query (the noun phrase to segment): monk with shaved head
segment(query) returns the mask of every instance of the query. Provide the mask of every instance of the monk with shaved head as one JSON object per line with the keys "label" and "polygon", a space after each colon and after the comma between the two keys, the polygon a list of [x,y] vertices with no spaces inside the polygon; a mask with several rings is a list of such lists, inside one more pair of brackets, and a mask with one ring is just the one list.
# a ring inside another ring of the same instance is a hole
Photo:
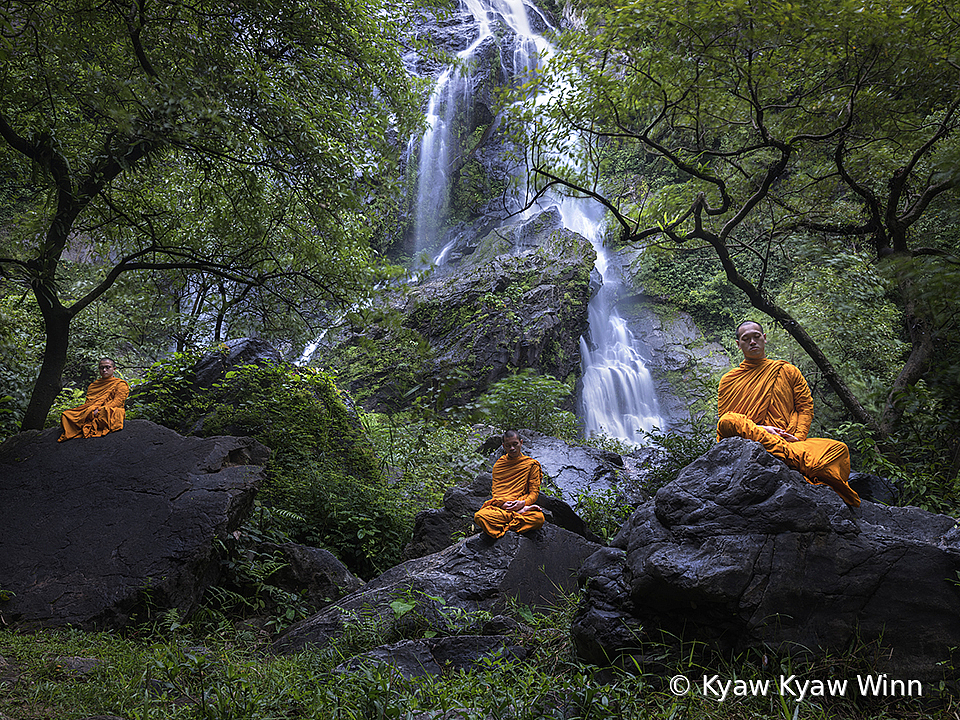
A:
{"label": "monk with shaved head", "polygon": [[61,415],[61,432],[60,442],[77,437],[91,438],[100,437],[123,428],[125,416],[125,402],[129,392],[129,384],[124,380],[114,376],[116,365],[111,358],[101,358],[98,364],[98,373],[100,378],[88,386],[85,403],[81,406],[63,411]]}
{"label": "monk with shaved head", "polygon": [[758,442],[769,452],[803,475],[810,483],[830,485],[849,507],[860,506],[860,498],[848,484],[850,469],[849,449],[839,441],[821,438],[808,438],[813,416],[813,400],[806,382],[798,368],[782,360],[771,360],[766,357],[766,336],[760,323],[747,320],[736,329],[736,340],[744,358],[740,366],[723,375],[718,390],[718,440],[737,435]]}
{"label": "monk with shaved head", "polygon": [[475,522],[489,537],[500,538],[508,531],[525,532],[539,528],[544,524],[545,518],[541,508],[535,504],[538,498],[542,475],[539,462],[522,453],[523,441],[516,430],[508,430],[503,435],[502,444],[504,453],[493,466],[492,498],[486,501],[474,517]]}

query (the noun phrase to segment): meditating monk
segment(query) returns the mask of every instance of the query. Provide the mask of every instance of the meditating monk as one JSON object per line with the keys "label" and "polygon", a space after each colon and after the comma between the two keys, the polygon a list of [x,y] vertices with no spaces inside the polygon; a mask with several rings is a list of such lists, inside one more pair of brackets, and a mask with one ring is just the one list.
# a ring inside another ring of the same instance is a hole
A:
{"label": "meditating monk", "polygon": [[725,374],[720,382],[718,394],[718,441],[724,438],[738,436],[759,442],[769,452],[805,476],[809,483],[830,485],[848,506],[858,507],[861,499],[848,484],[850,469],[849,449],[841,442],[828,439],[807,437],[813,418],[813,400],[806,382],[799,369],[785,361],[766,359],[766,336],[759,322],[747,321],[736,328],[736,340],[745,360],[739,366]]}
{"label": "meditating monk", "polygon": [[88,386],[85,403],[81,406],[63,411],[61,418],[62,433],[59,442],[80,436],[87,438],[103,436],[110,432],[122,430],[125,416],[125,401],[129,393],[129,384],[124,380],[113,376],[117,365],[111,358],[102,358],[97,365],[100,378]]}
{"label": "meditating monk", "polygon": [[507,430],[503,436],[502,444],[505,452],[496,462],[493,468],[492,497],[474,514],[475,523],[488,535],[494,538],[500,538],[509,530],[521,533],[539,528],[546,522],[542,510],[536,503],[542,478],[540,463],[522,452],[523,442],[516,430]]}

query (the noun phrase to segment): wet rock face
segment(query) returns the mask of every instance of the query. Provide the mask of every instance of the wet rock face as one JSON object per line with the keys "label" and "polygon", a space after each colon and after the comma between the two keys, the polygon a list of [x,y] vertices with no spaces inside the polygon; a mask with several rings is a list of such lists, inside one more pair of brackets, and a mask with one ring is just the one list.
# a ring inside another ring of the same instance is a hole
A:
{"label": "wet rock face", "polygon": [[[448,377],[460,372],[460,378],[445,388],[449,405],[483,395],[490,385],[520,369],[531,368],[563,380],[580,372],[579,337],[587,331],[590,277],[596,254],[588,239],[559,227],[559,213],[547,211],[526,222],[489,231],[483,238],[466,241],[473,245],[469,253],[445,273],[437,273],[410,288],[408,295],[396,301],[395,308],[402,316],[401,327],[369,325],[331,339],[323,360],[347,382],[351,393],[370,410],[409,403],[408,389],[446,384]],[[415,346],[421,350],[400,354],[401,349]]]}
{"label": "wet rock face", "polygon": [[811,485],[752,441],[732,437],[716,445],[636,511],[611,545],[587,560],[580,576],[588,591],[571,630],[580,656],[595,662],[620,655],[643,656],[643,642],[661,642],[670,637],[702,641],[722,651],[739,652],[750,647],[781,655],[841,652],[860,643],[878,643],[885,652],[878,653],[879,670],[904,678],[939,679],[955,648],[960,647],[960,587],[950,581],[960,570],[960,536],[955,519],[910,508],[885,507],[867,501],[858,509],[849,509],[829,487]]}
{"label": "wet rock face", "polygon": [[589,277],[596,253],[585,238],[569,231],[555,228],[550,218],[540,224],[516,230],[529,248],[514,252],[512,247],[503,247],[505,233],[499,229],[484,241],[468,262],[458,264],[455,275],[429,279],[417,288],[407,304],[404,325],[421,333],[437,351],[440,365],[466,367],[471,375],[469,386],[477,393],[515,369],[531,367],[560,379],[580,371],[579,338],[588,326],[587,308],[590,296]]}
{"label": "wet rock face", "polygon": [[5,623],[34,627],[76,626],[85,629],[113,629],[125,626],[148,596],[155,610],[176,608],[185,618],[195,609],[204,590],[216,581],[219,569],[214,541],[236,528],[250,510],[269,450],[250,438],[215,437],[204,439],[179,436],[173,431],[143,420],[130,420],[121,431],[96,439],[77,439],[57,444],[58,428],[11,437],[0,448],[0,527],[4,527],[0,562],[0,585],[16,595],[0,608]]}

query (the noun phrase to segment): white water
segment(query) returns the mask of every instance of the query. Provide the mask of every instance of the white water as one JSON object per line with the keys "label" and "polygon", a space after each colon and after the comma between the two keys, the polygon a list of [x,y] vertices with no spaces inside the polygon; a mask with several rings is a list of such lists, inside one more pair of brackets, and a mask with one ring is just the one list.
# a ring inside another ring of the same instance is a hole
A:
{"label": "white water", "polygon": [[[550,204],[559,206],[565,227],[588,238],[597,252],[596,268],[603,279],[603,285],[589,305],[589,339],[581,338],[582,372],[582,390],[579,407],[587,435],[600,433],[631,442],[641,442],[643,432],[666,426],[660,415],[654,387],[635,337],[614,307],[620,291],[619,273],[608,272],[608,258],[602,242],[604,221],[602,208],[592,200],[559,197],[549,202],[541,201],[540,209]],[[450,248],[449,244],[437,253],[439,233],[447,216],[446,199],[449,195],[450,169],[454,124],[458,110],[468,107],[474,78],[449,67],[440,76],[430,99],[427,114],[427,129],[421,141],[415,239],[415,253],[435,252],[434,264],[442,265]],[[506,68],[518,83],[524,82],[540,63],[547,62],[554,53],[552,46],[541,36],[532,31],[528,13],[540,13],[535,7],[520,0],[461,0],[476,22],[476,37],[458,56],[467,69],[475,52],[496,31],[495,20],[499,17],[515,34],[512,59],[514,68]]]}

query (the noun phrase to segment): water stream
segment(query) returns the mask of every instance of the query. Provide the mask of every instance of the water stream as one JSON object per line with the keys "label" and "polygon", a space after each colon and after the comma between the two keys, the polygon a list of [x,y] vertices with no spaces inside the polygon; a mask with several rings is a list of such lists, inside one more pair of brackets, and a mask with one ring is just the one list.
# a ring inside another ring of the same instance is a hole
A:
{"label": "water stream", "polygon": [[[597,251],[596,269],[602,277],[602,287],[589,304],[589,337],[581,338],[582,390],[578,405],[587,435],[600,433],[630,442],[641,443],[643,432],[658,427],[663,428],[654,387],[637,340],[614,306],[622,291],[619,272],[613,272],[603,240],[604,219],[602,208],[592,200],[557,197],[544,200],[528,214],[558,205],[565,227],[586,237]],[[446,68],[438,78],[427,109],[427,129],[421,140],[414,249],[416,254],[431,253],[434,264],[443,265],[450,245],[439,249],[440,233],[448,216],[449,178],[456,142],[454,135],[458,113],[467,112],[475,81],[471,71],[475,52],[505,27],[513,37],[510,48],[501,47],[501,62],[512,64],[503,73],[521,83],[543,62],[548,62],[555,51],[547,40],[532,30],[531,16],[538,25],[550,27],[536,7],[521,0],[461,0],[461,8],[473,15],[473,39],[458,55],[459,65]]]}

